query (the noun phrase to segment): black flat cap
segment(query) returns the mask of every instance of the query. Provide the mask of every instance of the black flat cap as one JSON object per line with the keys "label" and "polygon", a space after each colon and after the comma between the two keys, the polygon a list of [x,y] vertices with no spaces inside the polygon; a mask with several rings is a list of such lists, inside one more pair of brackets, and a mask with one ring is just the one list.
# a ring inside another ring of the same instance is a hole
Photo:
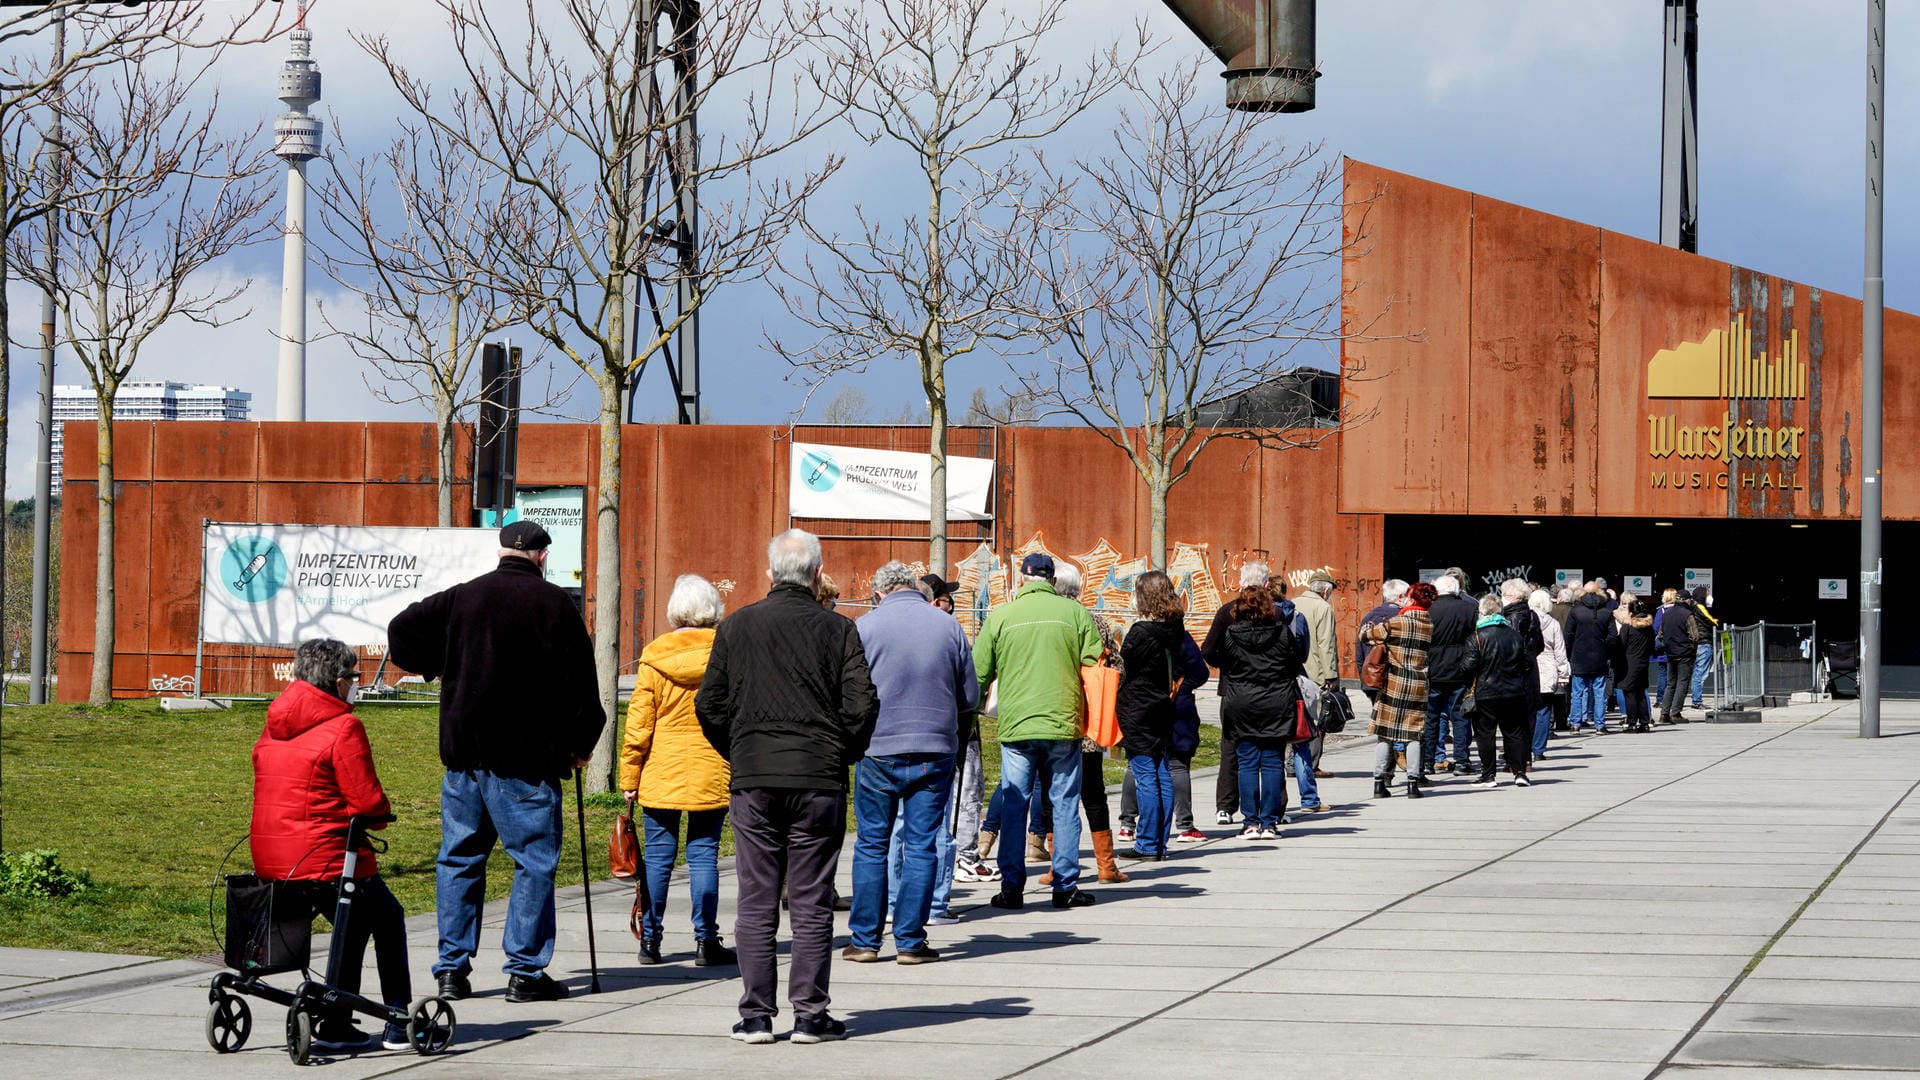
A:
{"label": "black flat cap", "polygon": [[547,549],[552,541],[550,534],[539,524],[529,521],[516,521],[502,528],[499,535],[500,548],[527,551]]}

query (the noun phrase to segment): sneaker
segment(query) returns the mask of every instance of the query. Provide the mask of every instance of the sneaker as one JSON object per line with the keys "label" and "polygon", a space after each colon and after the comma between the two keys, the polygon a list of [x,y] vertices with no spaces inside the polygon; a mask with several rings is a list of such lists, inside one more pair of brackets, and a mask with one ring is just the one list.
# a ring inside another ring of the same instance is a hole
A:
{"label": "sneaker", "polygon": [[1271,828],[1262,828],[1258,835],[1258,839],[1263,840],[1277,840],[1281,838],[1281,834],[1277,829]]}
{"label": "sneaker", "polygon": [[961,922],[961,916],[950,911],[943,913],[929,916],[926,921],[926,925],[935,926],[947,926],[956,925]]}
{"label": "sneaker", "polygon": [[742,1020],[733,1025],[730,1037],[734,1040],[753,1045],[772,1044],[775,1040],[769,1017],[755,1017]]}
{"label": "sneaker", "polygon": [[1058,909],[1080,908],[1094,905],[1096,898],[1091,894],[1079,889],[1075,889],[1065,892],[1055,892],[1052,897],[1052,906]]}
{"label": "sneaker", "polygon": [[1204,842],[1209,839],[1207,835],[1192,827],[1176,834],[1172,839],[1174,843],[1190,844]]}
{"label": "sneaker", "polygon": [[791,1036],[791,1042],[798,1044],[813,1044],[846,1039],[847,1033],[845,1024],[822,1012],[819,1016],[797,1018]]}
{"label": "sneaker", "polygon": [[372,1041],[368,1033],[359,1028],[350,1018],[335,1016],[321,1019],[313,1029],[313,1047],[326,1050],[352,1050],[365,1047]]}
{"label": "sneaker", "polygon": [[992,882],[1000,880],[1001,874],[997,867],[980,861],[958,863],[955,872],[955,880],[959,882],[972,883]]}
{"label": "sneaker", "polygon": [[1238,836],[1238,839],[1245,840],[1257,840],[1261,838],[1261,829],[1257,826],[1247,825]]}
{"label": "sneaker", "polygon": [[696,967],[723,966],[734,966],[738,963],[735,951],[724,946],[718,937],[696,941],[694,961]]}
{"label": "sneaker", "polygon": [[1132,842],[1135,838],[1135,828],[1123,825],[1115,829],[1114,833],[1114,837],[1117,842]]}
{"label": "sneaker", "polygon": [[385,1025],[381,1038],[381,1047],[390,1051],[399,1051],[411,1049],[412,1045],[407,1033],[405,1024],[389,1023]]}
{"label": "sneaker", "polygon": [[1523,773],[1515,777],[1515,785],[1521,787],[1530,787],[1530,780],[1527,774]]}
{"label": "sneaker", "polygon": [[1224,826],[1234,824],[1234,816],[1230,811],[1222,810],[1216,813],[1216,824]]}
{"label": "sneaker", "polygon": [[543,972],[537,976],[514,975],[510,977],[505,1000],[512,1003],[542,1002],[566,999],[569,993],[568,988]]}
{"label": "sneaker", "polygon": [[1478,778],[1475,786],[1483,788],[1492,788],[1497,786],[1498,782],[1496,774],[1489,771],[1481,774]]}
{"label": "sneaker", "polygon": [[471,988],[467,975],[457,971],[448,971],[437,974],[438,996],[451,1001],[465,999],[471,995]]}
{"label": "sneaker", "polygon": [[878,962],[879,956],[877,950],[861,947],[850,943],[841,953],[841,959],[848,962],[865,964]]}
{"label": "sneaker", "polygon": [[941,954],[937,951],[924,943],[912,949],[896,951],[896,963],[900,965],[916,965],[937,962],[941,959]]}

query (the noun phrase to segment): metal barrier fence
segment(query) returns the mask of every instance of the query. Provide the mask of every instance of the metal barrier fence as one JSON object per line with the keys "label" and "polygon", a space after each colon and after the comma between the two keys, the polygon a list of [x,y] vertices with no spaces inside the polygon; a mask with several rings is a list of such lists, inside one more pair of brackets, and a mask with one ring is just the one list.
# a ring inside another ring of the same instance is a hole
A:
{"label": "metal barrier fence", "polygon": [[1735,708],[1759,703],[1770,697],[1819,691],[1819,654],[1817,624],[1772,624],[1760,622],[1746,626],[1722,626],[1716,640],[1712,678],[1719,709]]}

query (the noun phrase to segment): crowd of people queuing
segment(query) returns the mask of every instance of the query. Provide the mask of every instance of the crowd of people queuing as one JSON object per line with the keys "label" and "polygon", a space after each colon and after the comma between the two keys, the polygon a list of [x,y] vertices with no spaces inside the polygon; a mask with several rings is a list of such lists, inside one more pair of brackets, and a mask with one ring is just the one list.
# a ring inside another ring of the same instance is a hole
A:
{"label": "crowd of people queuing", "polygon": [[[676,580],[666,608],[670,630],[643,647],[620,743],[617,784],[644,823],[646,899],[638,930],[641,964],[665,962],[671,877],[683,834],[695,965],[738,967],[743,987],[733,1039],[769,1044],[777,1011],[776,934],[784,905],[792,934],[787,995],[797,1044],[843,1039],[847,1028],[828,1011],[835,909],[850,910],[843,962],[880,962],[887,926],[898,965],[939,962],[927,929],[960,921],[950,899],[955,882],[994,883],[993,908],[1024,908],[1029,864],[1048,864],[1039,880],[1053,908],[1072,910],[1096,903],[1081,883],[1081,817],[1085,814],[1099,882],[1127,882],[1118,860],[1164,861],[1170,844],[1209,840],[1195,825],[1190,765],[1203,737],[1195,693],[1217,670],[1222,750],[1213,819],[1252,843],[1277,840],[1288,817],[1287,773],[1293,774],[1300,813],[1321,813],[1322,737],[1305,738],[1299,723],[1309,704],[1344,692],[1331,575],[1317,571],[1290,597],[1262,561],[1243,565],[1238,589],[1196,643],[1174,581],[1158,570],[1135,576],[1131,620],[1098,619],[1079,599],[1079,571],[1040,552],[1023,558],[1012,599],[992,609],[971,644],[952,610],[956,584],[891,561],[872,575],[873,609],[855,621],[839,615],[817,537],[790,529],[768,545],[768,595],[728,616],[716,587],[694,574]],[[606,719],[595,693],[590,642],[569,597],[542,576],[550,535],[533,523],[503,528],[497,569],[410,606],[388,629],[392,659],[441,683],[442,847],[437,863],[438,993],[454,1000],[469,995],[487,857],[498,839],[516,867],[503,938],[508,1002],[555,1001],[569,991],[545,972],[554,948],[562,778],[586,764]],[[1701,701],[1700,663],[1713,623],[1705,590],[1650,599],[1611,593],[1603,579],[1555,595],[1516,578],[1476,601],[1456,569],[1429,584],[1388,580],[1354,636],[1372,707],[1374,797],[1389,797],[1397,766],[1413,798],[1439,773],[1471,774],[1490,787],[1501,767],[1523,787],[1556,728],[1606,733],[1609,700],[1635,731],[1659,722],[1680,724]],[[314,882],[316,912],[341,857],[305,859],[304,851],[345,840],[347,818],[387,813],[365,733],[351,712],[358,663],[346,645],[324,639],[299,646],[290,690],[273,703],[255,753],[254,858],[261,875]],[[366,922],[349,932],[346,970],[356,981],[367,941],[373,939],[386,1002],[408,1002],[402,914],[365,850],[358,864]],[[1127,767],[1116,831],[1102,768],[1109,750],[1088,735],[1086,671],[1117,668],[1114,714]],[[717,921],[719,840],[731,821],[738,892],[733,949],[724,945]],[[322,1019],[317,1045],[349,1049],[372,1042],[344,1015]],[[833,888],[850,802],[855,822],[850,899]],[[980,718],[996,722],[1001,779],[987,796]],[[382,1044],[404,1048],[406,1033],[389,1027]]]}

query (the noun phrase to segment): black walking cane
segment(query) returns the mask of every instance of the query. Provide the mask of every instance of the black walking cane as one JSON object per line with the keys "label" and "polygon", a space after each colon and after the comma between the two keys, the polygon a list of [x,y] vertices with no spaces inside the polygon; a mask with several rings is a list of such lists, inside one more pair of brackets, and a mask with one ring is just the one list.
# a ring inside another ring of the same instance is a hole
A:
{"label": "black walking cane", "polygon": [[577,766],[575,770],[577,827],[579,832],[583,883],[591,971],[590,992],[598,995],[601,990],[597,967],[597,954],[591,905],[591,881],[588,859],[584,817],[583,772]]}

